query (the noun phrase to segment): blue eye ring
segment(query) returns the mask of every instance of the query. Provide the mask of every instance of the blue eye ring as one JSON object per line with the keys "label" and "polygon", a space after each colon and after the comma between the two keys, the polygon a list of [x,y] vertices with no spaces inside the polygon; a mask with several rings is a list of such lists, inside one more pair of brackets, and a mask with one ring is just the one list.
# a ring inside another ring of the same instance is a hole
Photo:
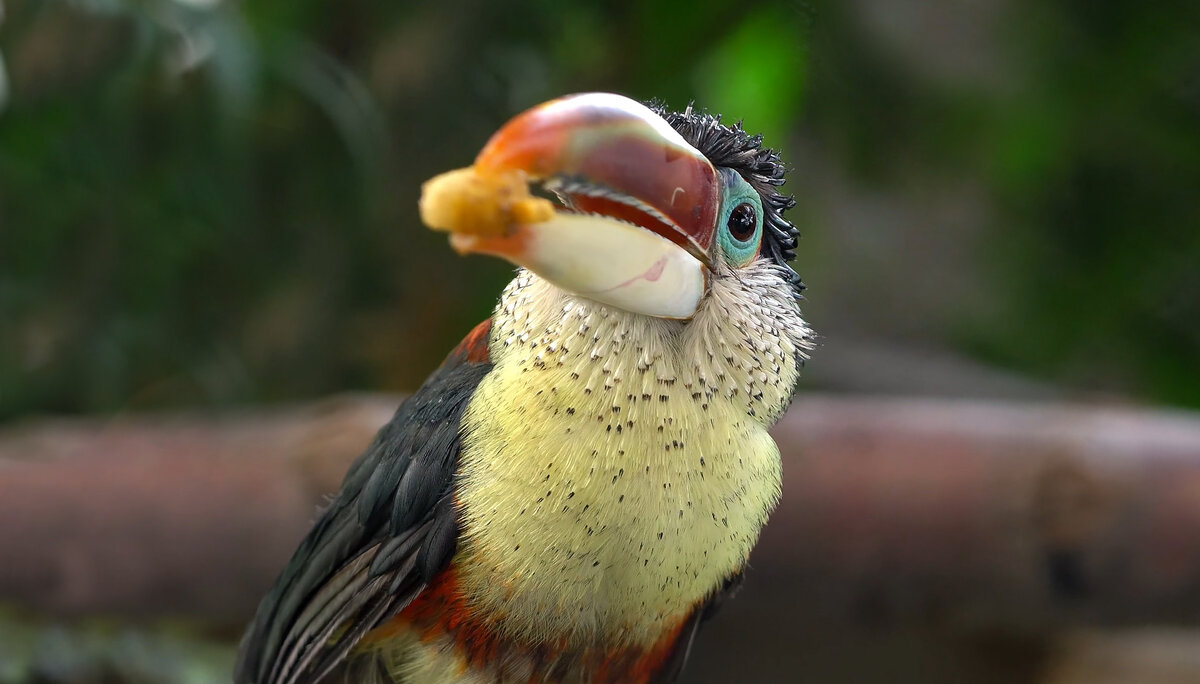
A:
{"label": "blue eye ring", "polygon": [[722,196],[720,220],[718,227],[718,243],[725,261],[735,267],[744,266],[754,259],[758,252],[762,235],[763,213],[761,199],[758,194],[740,174],[728,169],[722,169]]}

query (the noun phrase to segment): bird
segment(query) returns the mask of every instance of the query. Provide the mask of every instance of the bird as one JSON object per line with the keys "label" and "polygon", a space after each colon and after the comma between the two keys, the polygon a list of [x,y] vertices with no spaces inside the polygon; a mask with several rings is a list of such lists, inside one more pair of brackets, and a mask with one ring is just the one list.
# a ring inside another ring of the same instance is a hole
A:
{"label": "bird", "polygon": [[646,684],[677,679],[700,627],[741,584],[751,550],[781,496],[781,453],[768,431],[789,406],[815,337],[800,311],[804,286],[791,264],[798,246],[798,229],[782,215],[796,203],[781,191],[787,167],[761,137],[690,105],[680,112],[610,93],[582,93],[552,100],[516,115],[489,139],[470,167],[435,177],[424,185],[419,210],[429,227],[446,231],[455,250],[504,258],[517,267],[490,317],[474,328],[384,426],[357,461],[261,603],[241,642],[234,675],[235,684],[312,684],[316,682]]}

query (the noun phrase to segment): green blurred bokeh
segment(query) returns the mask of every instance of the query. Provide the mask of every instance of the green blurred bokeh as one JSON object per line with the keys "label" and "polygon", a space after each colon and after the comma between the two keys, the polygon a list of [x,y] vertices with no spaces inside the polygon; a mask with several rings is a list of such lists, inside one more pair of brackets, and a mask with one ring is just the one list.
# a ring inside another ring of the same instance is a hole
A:
{"label": "green blurred bokeh", "polygon": [[[525,107],[567,92],[608,89],[681,107],[692,101],[764,135],[794,166],[789,187],[800,202],[792,217],[802,228],[799,269],[810,285],[809,314],[824,340],[811,367],[837,355],[842,337],[884,348],[917,348],[1075,391],[1200,407],[1200,35],[1194,3],[988,1],[983,3],[797,2],[494,3],[481,1],[429,3],[185,0],[2,1],[0,103],[0,419],[35,413],[113,412],[185,405],[220,406],[299,399],[350,389],[411,389],[470,326],[485,316],[511,269],[490,259],[459,259],[416,221],[419,182],[437,172],[466,164],[498,124]],[[815,371],[809,389],[863,386]]]}

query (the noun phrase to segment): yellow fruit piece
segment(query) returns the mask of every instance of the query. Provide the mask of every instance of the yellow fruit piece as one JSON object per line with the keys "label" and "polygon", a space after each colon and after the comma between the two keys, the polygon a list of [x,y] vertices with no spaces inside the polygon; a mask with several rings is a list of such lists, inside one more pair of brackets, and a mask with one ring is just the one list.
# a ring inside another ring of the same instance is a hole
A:
{"label": "yellow fruit piece", "polygon": [[423,184],[419,207],[422,221],[431,229],[466,235],[485,237],[509,236],[516,225],[543,222],[554,217],[554,205],[550,201],[530,194],[525,173],[518,171],[487,173],[480,173],[473,166],[437,175]]}

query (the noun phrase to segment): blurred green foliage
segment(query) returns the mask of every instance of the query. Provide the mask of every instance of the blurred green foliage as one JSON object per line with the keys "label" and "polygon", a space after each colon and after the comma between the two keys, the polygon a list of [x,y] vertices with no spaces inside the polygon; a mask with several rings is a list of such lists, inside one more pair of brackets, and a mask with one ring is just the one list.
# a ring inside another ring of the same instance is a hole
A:
{"label": "blurred green foliage", "polygon": [[[566,92],[605,89],[723,112],[787,151],[815,139],[863,185],[897,186],[969,177],[982,184],[994,213],[974,267],[987,274],[987,301],[965,301],[945,343],[1038,377],[1200,407],[1200,46],[1195,9],[1185,3],[1002,2],[993,26],[1005,68],[994,82],[946,82],[895,58],[859,15],[880,10],[878,3],[693,2],[595,3],[462,1],[458,3],[230,2],[223,0],[7,0],[0,45],[9,90],[0,130],[0,418],[32,412],[112,412],[131,408],[282,400],[353,388],[413,388],[451,345],[487,312],[510,269],[491,260],[459,260],[415,220],[419,182],[439,171],[465,164],[499,123],[526,106]],[[806,214],[805,160],[791,155],[804,232],[837,231]],[[801,260],[820,263],[822,255],[806,242]]]}
{"label": "blurred green foliage", "polygon": [[[1029,3],[1020,38],[1027,43],[1026,68],[1032,72],[1026,92],[992,106],[983,144],[985,175],[1005,210],[995,235],[998,259],[993,266],[1013,275],[1000,316],[970,337],[982,354],[1036,373],[1104,381],[1161,401],[1200,406],[1200,154],[1200,9],[1193,3]],[[1005,323],[1022,338],[1019,345],[1007,344],[997,332]]]}
{"label": "blurred green foliage", "polygon": [[41,684],[227,684],[235,656],[232,645],[196,633],[184,627],[166,624],[136,626],[111,620],[75,620],[71,624],[23,617],[0,609],[0,684],[36,683]]}

